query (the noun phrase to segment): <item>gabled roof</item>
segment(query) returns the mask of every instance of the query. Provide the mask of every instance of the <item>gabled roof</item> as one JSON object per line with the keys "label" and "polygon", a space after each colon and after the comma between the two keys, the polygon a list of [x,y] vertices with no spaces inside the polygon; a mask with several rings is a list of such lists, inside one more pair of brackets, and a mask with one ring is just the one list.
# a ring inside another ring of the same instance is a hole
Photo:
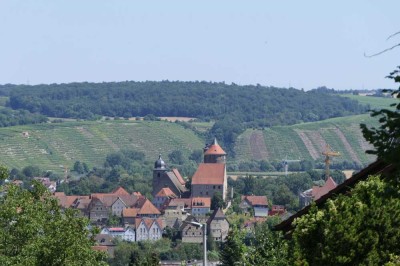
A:
{"label": "gabled roof", "polygon": [[140,208],[138,212],[139,215],[159,215],[161,214],[159,210],[149,201],[151,200],[146,199],[143,204]]}
{"label": "gabled roof", "polygon": [[210,217],[207,222],[209,224],[214,220],[222,220],[226,219],[226,217],[220,208],[219,208],[215,210],[214,211]]}
{"label": "gabled roof", "polygon": [[332,177],[328,177],[328,178],[325,183],[322,187],[317,186],[313,186],[312,191],[312,196],[314,200],[316,200],[318,199],[329,192],[331,190],[335,188],[336,188],[337,184],[336,183],[333,179]]}
{"label": "gabled roof", "polygon": [[129,195],[129,194],[124,188],[120,187],[119,187],[115,189],[114,189],[111,194],[122,195]]}
{"label": "gabled roof", "polygon": [[192,185],[197,185],[201,184],[208,185],[223,185],[224,183],[226,173],[225,170],[225,164],[209,163],[201,163],[192,178]]}
{"label": "gabled roof", "polygon": [[164,187],[166,188],[163,188],[154,196],[159,197],[164,197],[175,198],[177,197],[169,187]]}
{"label": "gabled roof", "polygon": [[168,207],[176,207],[184,205],[183,206],[183,208],[191,208],[191,198],[174,198],[176,199],[171,199],[171,200],[168,205]]}
{"label": "gabled roof", "polygon": [[122,211],[122,217],[126,217],[124,218],[131,217],[137,217],[137,216],[139,209],[137,208],[124,208]]}
{"label": "gabled roof", "polygon": [[211,198],[207,197],[193,197],[191,202],[192,208],[210,208],[211,204]]}
{"label": "gabled roof", "polygon": [[217,142],[216,138],[215,138],[213,143],[209,146],[208,146],[206,151],[205,151],[204,155],[226,155],[225,151],[223,150]]}
{"label": "gabled roof", "polygon": [[242,196],[242,201],[245,200],[247,200],[250,204],[252,206],[258,205],[259,206],[268,206],[268,201],[266,196]]}
{"label": "gabled roof", "polygon": [[137,229],[140,225],[142,222],[145,225],[148,230],[150,229],[153,224],[155,224],[162,229],[163,229],[163,224],[162,219],[158,218],[159,219],[151,218],[139,218],[135,220],[135,229]]}
{"label": "gabled roof", "polygon": [[172,169],[172,171],[177,178],[179,182],[183,185],[187,184],[186,183],[185,181],[178,170],[179,169],[174,169],[176,168]]}

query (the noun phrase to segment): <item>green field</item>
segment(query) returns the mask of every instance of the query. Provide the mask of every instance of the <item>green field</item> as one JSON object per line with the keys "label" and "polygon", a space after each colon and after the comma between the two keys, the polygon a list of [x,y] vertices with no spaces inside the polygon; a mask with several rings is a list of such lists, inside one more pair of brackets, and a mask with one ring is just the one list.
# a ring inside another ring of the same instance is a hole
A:
{"label": "green field", "polygon": [[399,100],[394,98],[385,98],[381,97],[365,96],[346,94],[342,94],[341,96],[356,100],[362,104],[366,105],[370,105],[371,109],[373,109],[377,110],[387,108],[385,109],[391,108],[393,108],[389,106],[394,103],[399,103]]}
{"label": "green field", "polygon": [[[42,169],[62,173],[64,164],[70,169],[77,160],[87,163],[90,167],[102,165],[107,154],[122,149],[132,149],[144,152],[148,160],[155,160],[160,152],[169,163],[167,156],[172,150],[181,149],[187,157],[194,149],[203,149],[204,141],[198,135],[178,124],[164,121],[149,121],[103,120],[101,121],[72,121],[61,123],[51,123],[35,125],[0,128],[0,155],[4,164],[11,168],[22,168],[29,165],[37,165]],[[372,147],[363,139],[359,126],[360,122],[371,126],[377,124],[377,120],[366,114],[354,116],[329,119],[324,121],[287,126],[272,127],[264,130],[254,129],[249,129],[239,136],[235,147],[236,157],[233,161],[228,155],[228,161],[237,163],[252,160],[260,160],[279,161],[283,159],[322,160],[321,152],[328,143],[335,151],[341,152],[341,157],[334,160],[343,160],[356,161],[366,165],[374,160],[373,156],[365,154],[365,150]],[[197,128],[209,129],[212,123],[199,123],[193,125]],[[28,132],[29,137],[24,137],[22,132]]]}
{"label": "green field", "polygon": [[365,150],[372,148],[363,138],[359,125],[361,122],[371,126],[377,125],[377,119],[371,118],[368,114],[354,116],[337,118],[311,123],[306,123],[290,126],[273,127],[265,130],[251,129],[246,130],[239,138],[235,148],[237,161],[246,161],[250,159],[257,160],[281,160],[286,158],[290,159],[311,160],[322,160],[322,156],[321,152],[325,149],[327,143],[336,151],[340,152],[341,156],[334,160],[343,160],[356,161],[363,164],[368,164],[374,160],[373,156],[365,154]]}
{"label": "green field", "polygon": [[[10,167],[22,168],[28,165],[37,165],[44,170],[49,170],[61,173],[64,165],[71,168],[76,160],[85,162],[90,166],[98,166],[103,163],[107,154],[122,149],[133,149],[144,152],[148,160],[156,160],[159,153],[165,156],[175,149],[180,149],[188,156],[193,149],[201,149],[205,143],[192,131],[174,123],[164,122],[105,121],[86,122],[66,122],[58,124],[46,124],[0,128],[0,155],[2,159],[2,163]],[[24,137],[22,132],[28,132],[29,137]]]}

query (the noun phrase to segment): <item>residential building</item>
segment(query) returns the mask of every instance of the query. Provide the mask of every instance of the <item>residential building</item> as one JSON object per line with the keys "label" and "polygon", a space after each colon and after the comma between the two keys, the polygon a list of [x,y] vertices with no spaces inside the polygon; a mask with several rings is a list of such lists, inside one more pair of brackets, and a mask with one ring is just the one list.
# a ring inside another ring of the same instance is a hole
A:
{"label": "residential building", "polygon": [[210,212],[211,200],[211,198],[195,197],[194,196],[191,200],[191,214],[194,216],[204,216]]}
{"label": "residential building", "polygon": [[169,203],[170,200],[177,197],[170,188],[166,187],[164,188],[163,188],[155,195],[153,200],[152,202],[156,208],[157,208],[161,211],[163,211]]}
{"label": "residential building", "polygon": [[147,218],[139,218],[135,220],[136,240],[136,242],[143,241],[147,240],[152,241],[158,240],[162,238],[162,234],[164,227],[163,223],[161,219]]}
{"label": "residential building", "polygon": [[213,237],[215,241],[220,242],[224,242],[228,234],[229,228],[229,223],[221,209],[216,209],[212,214],[208,220],[207,222],[209,235],[207,236],[209,237]]}
{"label": "residential building", "polygon": [[252,209],[254,214],[254,217],[267,217],[268,215],[268,201],[266,196],[242,196],[241,198],[242,200],[239,206],[242,210],[244,213],[248,213],[250,209]]}
{"label": "residential building", "polygon": [[182,238],[182,242],[187,243],[202,243],[203,239],[203,230],[200,226],[196,226],[190,223],[193,222],[200,223],[204,223],[205,221],[200,220],[200,219],[193,216],[189,216],[182,224],[180,228]]}
{"label": "residential building", "polygon": [[136,236],[134,228],[132,228],[128,226],[129,227],[123,228],[125,227],[106,227],[102,229],[100,234],[113,236],[111,237],[115,238],[119,238],[122,240],[130,242],[135,242]]}
{"label": "residential building", "polygon": [[304,207],[307,206],[313,201],[317,200],[330,191],[337,187],[337,185],[335,181],[334,181],[332,177],[328,177],[323,186],[313,186],[312,188],[300,193],[299,198],[300,207]]}

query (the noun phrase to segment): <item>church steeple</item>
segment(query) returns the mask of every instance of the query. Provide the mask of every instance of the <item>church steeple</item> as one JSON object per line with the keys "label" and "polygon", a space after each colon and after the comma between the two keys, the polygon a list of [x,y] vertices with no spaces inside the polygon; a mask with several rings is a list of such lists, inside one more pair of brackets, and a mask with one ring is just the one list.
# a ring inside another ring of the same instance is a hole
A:
{"label": "church steeple", "polygon": [[157,161],[155,161],[154,168],[154,170],[166,170],[166,164],[161,157],[161,154],[159,154],[159,157]]}
{"label": "church steeple", "polygon": [[214,138],[214,140],[212,144],[211,145],[207,145],[204,150],[204,163],[225,163],[226,161],[226,152],[222,149],[218,143],[216,138]]}

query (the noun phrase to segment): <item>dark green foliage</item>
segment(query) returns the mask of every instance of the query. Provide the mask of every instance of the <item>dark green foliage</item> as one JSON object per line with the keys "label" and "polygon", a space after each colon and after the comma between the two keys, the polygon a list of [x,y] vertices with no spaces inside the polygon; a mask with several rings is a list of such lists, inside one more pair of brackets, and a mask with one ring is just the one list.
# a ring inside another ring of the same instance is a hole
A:
{"label": "dark green foliage", "polygon": [[146,241],[134,243],[119,242],[115,250],[115,258],[110,260],[110,266],[139,265],[149,265],[147,266],[159,265],[159,260],[168,260],[185,261],[194,259],[198,260],[202,258],[202,247],[198,244],[175,242],[175,243],[166,238],[153,242]]}
{"label": "dark green foliage", "polygon": [[293,234],[294,252],[294,259],[293,264],[302,265],[383,265],[391,259],[391,255],[400,254],[400,248],[398,244],[400,240],[400,185],[388,182],[377,177],[371,177],[366,181],[361,182],[351,191],[351,195],[340,195],[335,200],[330,200],[320,209],[313,207],[308,214],[296,220],[296,228]]}
{"label": "dark green foliage", "polygon": [[182,165],[184,164],[186,160],[184,156],[184,155],[181,150],[175,150],[168,154],[168,157],[171,163],[174,164]]}
{"label": "dark green foliage", "polygon": [[220,192],[215,192],[211,200],[211,210],[215,210],[220,208],[224,208],[225,206],[222,195]]}
{"label": "dark green foliage", "polygon": [[257,224],[255,228],[254,236],[251,240],[251,244],[247,248],[247,254],[244,265],[261,265],[278,266],[289,265],[289,259],[288,244],[283,238],[281,232],[276,232],[271,231],[271,226],[267,223],[263,223],[261,224]]}
{"label": "dark green foliage", "polygon": [[14,110],[7,108],[1,108],[0,111],[0,127],[4,127],[20,125],[33,124],[44,123],[48,121],[47,117],[46,116],[34,113],[30,113],[29,111],[25,110]]}
{"label": "dark green foliage", "polygon": [[13,185],[8,185],[7,194],[0,198],[0,236],[2,240],[0,243],[0,265],[7,265],[105,265],[105,254],[91,249],[91,247],[94,243],[90,236],[94,233],[86,229],[89,223],[86,218],[78,217],[76,211],[69,209],[62,211],[59,207],[57,200],[51,196],[44,186],[37,182],[33,182],[33,187],[29,190],[24,189]]}
{"label": "dark green foliage", "polygon": [[224,242],[222,247],[220,251],[220,262],[222,266],[230,266],[234,265],[238,262],[243,261],[245,254],[246,249],[243,239],[244,241],[244,232],[240,231],[236,228],[232,228],[229,232],[226,241]]}
{"label": "dark green foliage", "polygon": [[270,178],[256,177],[249,175],[241,177],[236,180],[228,179],[228,186],[233,187],[234,191],[242,195],[255,195],[262,196],[266,195],[270,203],[275,204],[283,205],[290,210],[297,210],[299,202],[298,197],[299,193],[312,187],[313,183],[311,177],[308,173],[299,173],[295,174],[291,174],[287,176],[283,176],[276,178]]}
{"label": "dark green foliage", "polygon": [[38,168],[40,167],[34,166],[28,166],[26,167],[22,170],[23,174],[27,177],[36,177],[41,176],[41,172],[42,173],[40,169]]}
{"label": "dark green foliage", "polygon": [[194,150],[189,157],[189,160],[195,161],[197,163],[201,163],[203,160],[203,151],[201,150]]}
{"label": "dark green foliage", "polygon": [[149,82],[85,83],[55,84],[30,86],[22,85],[14,86],[10,94],[10,106],[15,109],[20,108],[54,117],[92,118],[96,115],[126,117],[145,116],[151,114],[155,116],[175,116],[219,119],[228,114],[244,122],[249,123],[249,127],[257,127],[315,121],[358,113],[366,111],[357,102],[337,96],[333,96],[326,93],[305,92],[294,89],[280,89],[272,87],[227,85],[223,83],[193,82]]}
{"label": "dark green foliage", "polygon": [[[371,116],[380,117],[379,121],[382,125],[378,128],[368,128],[365,124],[361,124],[362,131],[364,136],[368,141],[374,145],[375,150],[366,151],[369,153],[378,155],[378,157],[382,159],[395,164],[399,164],[400,144],[400,103],[391,105],[397,108],[394,110],[384,109],[376,111],[377,110],[371,111]],[[395,83],[400,83],[400,66],[395,71],[391,72],[388,78],[393,79]],[[400,87],[395,91],[389,90],[396,98],[400,99]]]}

